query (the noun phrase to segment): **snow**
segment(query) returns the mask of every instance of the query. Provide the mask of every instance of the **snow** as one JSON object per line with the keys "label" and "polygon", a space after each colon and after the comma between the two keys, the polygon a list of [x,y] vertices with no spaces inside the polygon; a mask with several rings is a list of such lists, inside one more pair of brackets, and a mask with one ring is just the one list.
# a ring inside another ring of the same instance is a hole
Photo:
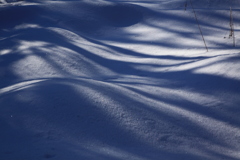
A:
{"label": "snow", "polygon": [[[0,160],[40,160],[49,159],[64,160],[68,159],[73,160],[161,160],[191,159],[198,160],[240,160],[240,83],[239,42],[240,13],[238,0],[192,0],[209,52],[205,48],[189,0],[173,0],[169,1],[161,0],[128,0],[27,0],[23,1],[11,0],[0,0],[0,7]],[[233,40],[229,35],[229,12],[232,6],[235,31],[236,47],[233,47]],[[183,8],[187,2],[187,9]]]}

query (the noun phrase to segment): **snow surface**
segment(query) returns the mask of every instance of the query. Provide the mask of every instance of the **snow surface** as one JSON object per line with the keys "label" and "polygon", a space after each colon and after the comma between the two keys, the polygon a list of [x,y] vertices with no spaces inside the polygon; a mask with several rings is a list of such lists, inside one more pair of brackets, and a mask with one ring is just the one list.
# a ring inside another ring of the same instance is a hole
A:
{"label": "snow surface", "polygon": [[[192,0],[209,52],[206,52],[189,0],[54,0],[0,0],[0,160],[42,160],[46,159],[59,160],[234,160],[240,160],[240,55],[239,51],[240,5],[239,0]],[[233,11],[236,47],[233,47],[233,40],[229,35],[229,10],[231,6]]]}

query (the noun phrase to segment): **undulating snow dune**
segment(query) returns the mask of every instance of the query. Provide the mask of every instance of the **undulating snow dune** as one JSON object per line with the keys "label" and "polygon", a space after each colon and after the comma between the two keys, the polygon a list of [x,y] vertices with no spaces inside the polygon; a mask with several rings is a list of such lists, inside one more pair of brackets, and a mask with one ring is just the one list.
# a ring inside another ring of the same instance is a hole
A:
{"label": "undulating snow dune", "polygon": [[[0,0],[0,160],[41,160],[45,159],[68,160],[200,160],[240,160],[240,154],[240,55],[239,51],[240,5],[239,0],[154,0],[27,0],[23,1],[11,0]],[[230,33],[230,7],[232,8],[235,42],[235,47],[233,47],[234,40]],[[198,27],[199,22],[207,47],[207,51]],[[195,18],[193,8],[197,16],[198,23]]]}

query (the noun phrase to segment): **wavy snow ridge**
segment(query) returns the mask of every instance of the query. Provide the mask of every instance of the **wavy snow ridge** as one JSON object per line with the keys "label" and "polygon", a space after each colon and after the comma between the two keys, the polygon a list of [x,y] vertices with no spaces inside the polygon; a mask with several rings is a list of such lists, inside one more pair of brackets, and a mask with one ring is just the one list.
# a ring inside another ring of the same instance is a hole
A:
{"label": "wavy snow ridge", "polygon": [[[190,8],[184,9],[185,0],[161,1],[140,0],[122,1],[99,0],[95,1],[86,0],[78,1],[53,1],[49,0],[35,1],[5,4],[0,7],[0,122],[0,159],[13,160],[17,159],[32,160],[52,159],[63,160],[69,159],[74,160],[123,160],[127,159],[136,160],[173,160],[177,159],[212,160],[226,159],[233,160],[239,160],[240,129],[239,108],[240,101],[239,48],[232,48],[232,39],[224,38],[229,32],[229,2],[224,0],[205,1],[193,1],[210,51],[206,53],[194,18]],[[238,10],[234,9],[234,19],[236,19],[236,37],[238,34]],[[239,7],[239,1],[231,1],[235,8]]]}

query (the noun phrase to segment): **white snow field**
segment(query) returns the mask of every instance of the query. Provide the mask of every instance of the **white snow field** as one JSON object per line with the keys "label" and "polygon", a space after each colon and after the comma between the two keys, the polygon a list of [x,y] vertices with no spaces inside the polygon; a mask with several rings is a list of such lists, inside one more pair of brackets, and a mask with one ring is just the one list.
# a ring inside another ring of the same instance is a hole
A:
{"label": "white snow field", "polygon": [[[209,51],[206,51],[191,5],[190,0],[27,0],[23,1],[11,0],[0,0],[0,160],[43,160],[47,159],[56,160],[240,160],[240,23],[240,0],[191,0]],[[232,10],[235,40],[235,47],[233,47],[233,37],[229,37],[230,33],[230,6]]]}

